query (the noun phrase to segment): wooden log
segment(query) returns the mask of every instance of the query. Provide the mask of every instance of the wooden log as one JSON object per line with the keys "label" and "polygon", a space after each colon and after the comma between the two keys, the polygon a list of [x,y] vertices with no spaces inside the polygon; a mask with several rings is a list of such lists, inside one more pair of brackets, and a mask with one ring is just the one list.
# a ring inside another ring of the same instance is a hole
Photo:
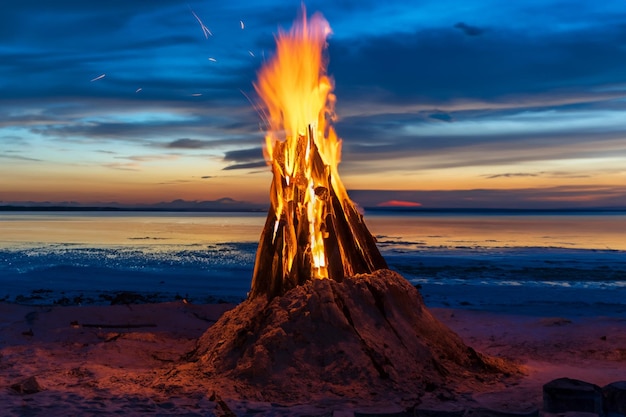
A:
{"label": "wooden log", "polygon": [[[272,171],[271,204],[257,250],[250,297],[255,297],[262,294],[271,299],[313,278],[324,277],[340,281],[345,277],[387,268],[387,264],[377,248],[375,240],[365,225],[363,218],[349,198],[337,174],[323,160],[315,143],[313,129],[309,128],[308,134],[299,138],[294,155],[295,160],[287,161],[285,157],[286,143],[277,143],[273,153]],[[316,265],[313,258],[310,227],[322,235],[325,265]],[[293,173],[289,171],[288,163],[293,165]],[[309,217],[311,208],[314,219]]]}

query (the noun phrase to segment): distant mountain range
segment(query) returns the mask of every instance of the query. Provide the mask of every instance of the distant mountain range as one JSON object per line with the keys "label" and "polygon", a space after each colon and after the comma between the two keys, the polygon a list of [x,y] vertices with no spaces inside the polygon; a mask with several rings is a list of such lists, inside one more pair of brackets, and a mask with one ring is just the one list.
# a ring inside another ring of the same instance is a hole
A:
{"label": "distant mountain range", "polygon": [[246,212],[267,211],[268,204],[261,204],[235,200],[227,197],[215,200],[205,201],[190,201],[179,199],[168,202],[163,202],[148,204],[128,204],[113,202],[82,203],[73,201],[53,202],[36,202],[32,201],[6,202],[0,201],[0,211],[15,211],[19,210],[34,211],[53,211],[57,210],[62,211],[204,211],[233,212],[242,211]]}
{"label": "distant mountain range", "polygon": [[[161,211],[184,212],[267,212],[270,203],[263,204],[236,200],[226,197],[215,200],[191,201],[179,199],[168,202],[162,202],[146,204],[128,204],[113,202],[82,203],[73,201],[49,202],[22,201],[12,202],[0,201],[0,211]],[[368,212],[418,212],[481,213],[489,214],[504,213],[533,213],[568,212],[572,213],[589,212],[626,212],[626,207],[586,207],[552,208],[461,208],[384,206],[371,206],[365,205],[362,209]]]}

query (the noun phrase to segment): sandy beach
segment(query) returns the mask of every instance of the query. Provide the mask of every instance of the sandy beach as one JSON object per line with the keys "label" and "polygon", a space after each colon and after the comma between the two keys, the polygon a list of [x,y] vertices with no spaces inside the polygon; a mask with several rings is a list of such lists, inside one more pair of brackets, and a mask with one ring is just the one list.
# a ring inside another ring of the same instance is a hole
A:
{"label": "sandy beach", "polygon": [[[200,380],[169,380],[168,373],[179,359],[193,349],[196,339],[226,311],[232,308],[232,304],[193,304],[183,301],[167,303],[101,306],[31,306],[0,303],[0,401],[3,405],[2,416],[42,416],[123,414],[129,416],[152,415],[239,415],[345,415],[401,412],[406,406],[392,402],[364,403],[349,399],[317,399],[308,404],[282,404],[265,402],[262,397],[253,402],[232,398],[222,398],[211,384]],[[483,353],[506,358],[523,365],[524,376],[479,392],[457,393],[450,398],[422,398],[419,408],[450,411],[479,408],[509,413],[534,413],[542,408],[542,385],[558,377],[576,378],[602,386],[626,378],[626,318],[595,316],[592,311],[571,318],[566,315],[538,316],[464,309],[433,308],[433,314],[463,338],[466,343]]]}

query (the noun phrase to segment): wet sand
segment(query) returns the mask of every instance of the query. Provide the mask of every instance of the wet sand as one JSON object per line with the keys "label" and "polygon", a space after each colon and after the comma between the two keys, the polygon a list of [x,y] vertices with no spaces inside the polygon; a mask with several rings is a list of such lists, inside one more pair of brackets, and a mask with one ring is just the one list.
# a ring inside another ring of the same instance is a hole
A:
{"label": "wet sand", "polygon": [[[264,402],[262,398],[254,402],[212,395],[203,381],[172,382],[167,376],[176,361],[194,348],[196,339],[233,304],[193,304],[180,301],[167,303],[103,306],[30,306],[0,303],[0,401],[3,416],[122,415],[130,416],[155,415],[185,415],[189,416],[228,415],[228,409],[236,415],[341,415],[350,416],[354,413],[399,412],[406,405],[381,402],[376,404],[355,402],[348,398],[317,401],[311,404],[288,405]],[[433,308],[432,312],[476,350],[495,356],[505,357],[523,365],[526,374],[517,380],[495,386],[481,393],[460,393],[453,398],[423,398],[420,408],[452,411],[472,407],[481,407],[501,412],[529,413],[541,409],[543,384],[558,377],[578,378],[601,386],[626,378],[626,318],[602,316],[591,310],[572,316],[560,314],[556,307],[551,315],[526,315],[507,312],[474,311],[469,309]],[[32,376],[38,385],[33,393],[18,393],[20,382]]]}

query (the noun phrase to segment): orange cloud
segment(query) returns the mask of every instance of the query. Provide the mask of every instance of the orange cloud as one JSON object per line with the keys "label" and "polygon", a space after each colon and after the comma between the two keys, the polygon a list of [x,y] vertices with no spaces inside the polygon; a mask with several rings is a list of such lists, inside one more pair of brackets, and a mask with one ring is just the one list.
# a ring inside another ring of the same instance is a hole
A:
{"label": "orange cloud", "polygon": [[422,204],[417,202],[398,200],[391,200],[383,202],[382,202],[376,205],[379,207],[418,207],[422,206]]}

